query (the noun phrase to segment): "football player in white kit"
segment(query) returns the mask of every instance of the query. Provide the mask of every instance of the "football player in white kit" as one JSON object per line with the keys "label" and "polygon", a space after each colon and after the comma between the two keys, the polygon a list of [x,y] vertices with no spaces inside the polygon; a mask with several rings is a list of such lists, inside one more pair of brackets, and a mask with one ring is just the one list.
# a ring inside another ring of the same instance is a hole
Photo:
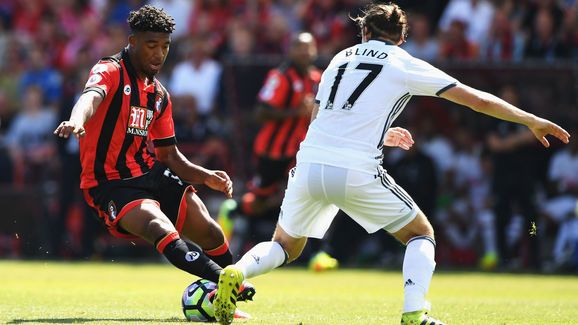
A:
{"label": "football player in white kit", "polygon": [[322,238],[340,208],[369,233],[384,229],[407,246],[403,264],[404,302],[401,324],[444,324],[426,314],[430,304],[425,299],[435,267],[434,254],[435,247],[434,232],[431,224],[412,199],[380,166],[383,146],[399,146],[407,150],[413,143],[411,136],[405,129],[390,127],[412,96],[416,95],[441,97],[494,117],[526,125],[545,147],[549,146],[546,135],[552,135],[567,143],[570,136],[564,129],[549,121],[523,111],[488,93],[471,88],[429,64],[413,57],[397,46],[404,41],[407,24],[405,13],[395,4],[371,4],[362,16],[355,19],[361,28],[362,43],[343,50],[334,57],[322,76],[309,129],[297,155],[297,166],[290,172],[288,185],[272,241],[259,243],[246,253],[236,264],[226,267],[221,274],[216,295],[216,314],[222,324],[229,323],[235,309],[236,288],[244,279],[268,272],[275,268],[292,261],[300,255],[308,237]]}

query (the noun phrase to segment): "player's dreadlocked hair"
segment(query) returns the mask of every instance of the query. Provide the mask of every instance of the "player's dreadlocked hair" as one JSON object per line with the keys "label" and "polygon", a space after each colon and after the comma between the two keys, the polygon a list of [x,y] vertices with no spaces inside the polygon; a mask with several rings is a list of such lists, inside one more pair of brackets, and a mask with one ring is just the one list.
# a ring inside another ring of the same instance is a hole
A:
{"label": "player's dreadlocked hair", "polygon": [[362,11],[363,15],[352,19],[357,23],[361,31],[361,36],[364,37],[364,27],[367,27],[372,37],[382,37],[393,41],[397,43],[401,40],[403,34],[405,40],[405,38],[407,31],[407,20],[405,12],[396,4],[392,3],[386,4],[370,4]]}
{"label": "player's dreadlocked hair", "polygon": [[144,32],[148,31],[150,32],[173,33],[175,24],[173,18],[170,16],[162,9],[157,8],[150,5],[146,5],[135,11],[131,11],[127,21],[132,32]]}

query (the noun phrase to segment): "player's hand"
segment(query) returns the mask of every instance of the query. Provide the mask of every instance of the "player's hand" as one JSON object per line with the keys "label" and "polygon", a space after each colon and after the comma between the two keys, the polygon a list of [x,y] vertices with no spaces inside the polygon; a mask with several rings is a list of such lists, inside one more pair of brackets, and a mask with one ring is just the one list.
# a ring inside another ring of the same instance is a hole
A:
{"label": "player's hand", "polygon": [[403,128],[399,127],[395,127],[393,128],[389,128],[386,135],[384,142],[385,146],[395,147],[399,147],[405,150],[409,150],[414,143],[411,133],[407,130]]}
{"label": "player's hand", "polygon": [[84,137],[86,134],[84,127],[79,123],[72,121],[64,121],[60,123],[60,124],[53,133],[58,136],[64,138],[68,138],[71,132],[72,133],[73,133],[76,138]]}
{"label": "player's hand", "polygon": [[551,146],[546,138],[546,135],[552,135],[556,137],[565,143],[569,143],[570,134],[565,130],[559,126],[545,119],[537,118],[533,124],[528,126],[534,135],[545,147]]}
{"label": "player's hand", "polygon": [[232,182],[226,172],[222,171],[211,171],[205,181],[205,185],[206,185],[215,190],[223,192],[228,198],[232,198],[232,194],[233,190]]}

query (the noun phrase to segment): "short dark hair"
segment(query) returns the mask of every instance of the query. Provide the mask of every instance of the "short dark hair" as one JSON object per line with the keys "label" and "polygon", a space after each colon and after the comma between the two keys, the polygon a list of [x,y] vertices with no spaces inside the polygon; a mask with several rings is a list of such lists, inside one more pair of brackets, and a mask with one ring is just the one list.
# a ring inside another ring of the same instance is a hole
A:
{"label": "short dark hair", "polygon": [[138,32],[151,32],[172,33],[174,30],[175,23],[172,17],[170,16],[162,9],[157,8],[150,5],[146,5],[135,11],[131,11],[127,21],[130,27],[131,33]]}
{"label": "short dark hair", "polygon": [[390,2],[387,4],[369,4],[366,8],[362,10],[363,15],[352,19],[356,22],[360,29],[362,34],[364,33],[364,27],[367,27],[373,38],[374,37],[381,37],[389,39],[398,43],[407,32],[407,20],[405,12],[396,4]]}

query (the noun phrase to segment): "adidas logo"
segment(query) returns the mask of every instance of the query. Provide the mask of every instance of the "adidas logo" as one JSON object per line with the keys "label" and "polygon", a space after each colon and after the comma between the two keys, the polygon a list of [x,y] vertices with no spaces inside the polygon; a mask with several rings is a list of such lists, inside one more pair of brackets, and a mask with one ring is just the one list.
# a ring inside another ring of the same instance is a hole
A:
{"label": "adidas logo", "polygon": [[415,285],[415,283],[410,279],[409,279],[405,282],[404,287],[405,287],[413,285]]}

